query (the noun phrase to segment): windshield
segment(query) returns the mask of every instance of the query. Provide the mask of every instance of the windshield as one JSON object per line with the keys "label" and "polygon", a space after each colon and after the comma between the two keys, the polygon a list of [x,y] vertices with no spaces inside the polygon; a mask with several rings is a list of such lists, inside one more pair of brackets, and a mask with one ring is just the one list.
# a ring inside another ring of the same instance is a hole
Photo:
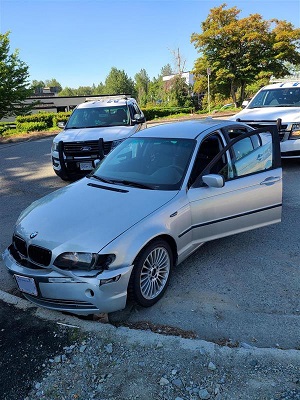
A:
{"label": "windshield", "polygon": [[91,128],[93,127],[114,126],[120,126],[129,125],[129,111],[126,105],[121,107],[105,107],[83,108],[78,108],[74,110],[70,117],[66,126],[66,129]]}
{"label": "windshield", "polygon": [[300,90],[299,86],[294,88],[280,88],[265,90],[260,91],[253,99],[249,104],[248,108],[273,107],[300,107]]}
{"label": "windshield", "polygon": [[143,138],[128,138],[115,148],[100,164],[90,177],[110,183],[144,188],[146,189],[169,190],[178,190],[181,186],[191,158],[195,145],[196,141],[189,139]]}

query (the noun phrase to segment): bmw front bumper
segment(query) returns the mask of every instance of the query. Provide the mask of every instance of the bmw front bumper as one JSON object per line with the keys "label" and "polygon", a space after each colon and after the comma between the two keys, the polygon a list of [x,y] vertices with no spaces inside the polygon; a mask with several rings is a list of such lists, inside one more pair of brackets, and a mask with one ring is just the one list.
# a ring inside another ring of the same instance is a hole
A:
{"label": "bmw front bumper", "polygon": [[3,252],[3,260],[10,274],[14,276],[17,286],[26,299],[39,306],[54,310],[72,313],[79,315],[86,315],[103,312],[106,313],[117,311],[125,308],[127,297],[127,289],[130,276],[133,266],[127,266],[119,268],[115,270],[106,270],[93,277],[82,277],[71,273],[67,275],[58,272],[49,268],[30,269],[19,264],[12,256],[8,248]]}

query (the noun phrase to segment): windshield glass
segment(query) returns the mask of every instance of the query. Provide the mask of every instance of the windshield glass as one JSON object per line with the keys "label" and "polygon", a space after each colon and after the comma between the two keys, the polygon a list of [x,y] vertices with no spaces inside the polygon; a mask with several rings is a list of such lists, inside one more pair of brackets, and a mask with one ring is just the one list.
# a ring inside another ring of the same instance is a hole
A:
{"label": "windshield glass", "polygon": [[146,189],[169,190],[177,190],[180,188],[189,164],[196,141],[189,139],[143,138],[129,138],[116,147],[100,164],[91,177],[110,183],[144,188]]}
{"label": "windshield glass", "polygon": [[129,111],[127,106],[122,106],[118,107],[105,107],[83,108],[78,108],[74,110],[70,117],[66,126],[66,129],[98,127],[109,126],[120,126],[129,125]]}
{"label": "windshield glass", "polygon": [[249,104],[248,108],[273,107],[300,107],[300,87],[296,87],[294,88],[280,88],[265,90],[263,90],[257,94]]}

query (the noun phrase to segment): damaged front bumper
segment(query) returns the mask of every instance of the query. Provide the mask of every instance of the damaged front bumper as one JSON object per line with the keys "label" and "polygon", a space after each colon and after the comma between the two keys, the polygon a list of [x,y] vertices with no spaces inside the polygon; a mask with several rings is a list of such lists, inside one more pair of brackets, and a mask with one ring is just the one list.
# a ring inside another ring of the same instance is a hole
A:
{"label": "damaged front bumper", "polygon": [[103,312],[106,313],[117,311],[125,308],[127,297],[127,289],[130,276],[133,266],[126,266],[113,270],[105,270],[97,275],[92,277],[83,277],[70,271],[66,274],[60,273],[57,269],[45,268],[32,269],[23,266],[16,261],[7,248],[2,255],[5,264],[10,274],[12,274],[20,291],[21,291],[26,299],[39,306],[54,310],[72,313],[79,315],[86,315]]}

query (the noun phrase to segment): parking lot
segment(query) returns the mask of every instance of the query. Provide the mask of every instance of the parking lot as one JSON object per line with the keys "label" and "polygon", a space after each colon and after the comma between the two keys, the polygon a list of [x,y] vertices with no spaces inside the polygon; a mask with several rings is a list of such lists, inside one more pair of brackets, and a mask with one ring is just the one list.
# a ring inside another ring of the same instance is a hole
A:
{"label": "parking lot", "polygon": [[[300,181],[299,177],[300,161],[283,161],[283,210],[282,223],[211,242],[206,244],[173,271],[173,275],[167,292],[163,299],[150,309],[128,307],[123,311],[109,315],[111,322],[158,329],[167,329],[171,332],[184,334],[219,343],[226,343],[233,346],[243,343],[247,345],[261,347],[300,348],[300,252],[299,237]],[[53,172],[50,160],[51,137],[41,140],[9,144],[0,146],[0,205],[0,219],[1,223],[0,252],[10,243],[14,223],[20,212],[33,201],[58,188],[66,185]],[[0,260],[0,289],[9,292],[14,292],[14,283]]]}

